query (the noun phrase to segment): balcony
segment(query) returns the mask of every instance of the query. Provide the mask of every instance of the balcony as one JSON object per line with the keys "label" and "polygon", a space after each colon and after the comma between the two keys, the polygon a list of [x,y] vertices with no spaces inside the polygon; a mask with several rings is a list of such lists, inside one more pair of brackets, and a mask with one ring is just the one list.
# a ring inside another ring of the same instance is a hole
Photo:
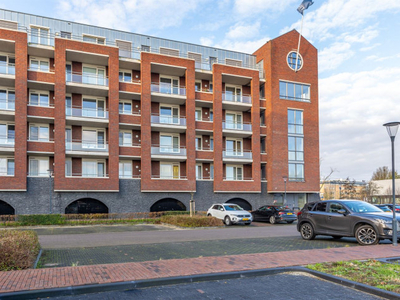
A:
{"label": "balcony", "polygon": [[95,75],[87,73],[70,72],[66,72],[66,77],[67,93],[73,93],[100,96],[104,97],[108,96],[108,77],[103,75]]}
{"label": "balcony", "polygon": [[228,122],[227,122],[226,121],[222,122],[223,132],[224,136],[239,137],[248,137],[252,135],[252,127],[251,123]]}
{"label": "balcony", "polygon": [[252,156],[252,152],[250,151],[238,151],[228,150],[224,150],[223,153],[223,161],[226,162],[239,162],[248,163],[253,161]]}
{"label": "balcony", "polygon": [[151,82],[151,87],[152,101],[165,103],[170,104],[177,104],[181,105],[185,103],[186,99],[186,89],[185,87],[181,87],[170,84],[165,83],[153,82],[152,84]]}
{"label": "balcony", "polygon": [[187,159],[186,148],[184,147],[162,146],[156,145],[152,145],[151,150],[151,158],[155,160],[162,159],[162,160],[183,161]]}
{"label": "balcony", "polygon": [[[0,98],[0,115],[14,116],[15,114],[15,99]],[[12,117],[8,118],[10,119],[10,120],[14,118]]]}
{"label": "balcony", "polygon": [[251,95],[240,94],[236,94],[229,92],[226,91],[222,93],[222,97],[223,109],[229,110],[233,110],[246,111],[252,106],[252,100]]}
{"label": "balcony", "polygon": [[3,154],[13,152],[15,151],[15,139],[13,138],[9,138],[2,136],[0,136],[0,154]]}
{"label": "balcony", "polygon": [[86,178],[108,178],[108,174],[99,174],[81,173],[72,173],[66,172],[65,175],[65,177],[69,177]]}
{"label": "balcony", "polygon": [[66,115],[67,125],[84,125],[90,123],[90,126],[94,126],[103,127],[107,126],[108,122],[109,114],[107,110],[102,109],[84,108],[76,106],[66,107]]}
{"label": "balcony", "polygon": [[0,85],[3,86],[14,86],[15,84],[15,65],[14,63],[0,62]]}
{"label": "balcony", "polygon": [[152,130],[159,131],[167,132],[182,133],[186,131],[186,118],[182,117],[173,117],[166,115],[152,114],[151,117],[151,122]]}
{"label": "balcony", "polygon": [[249,177],[243,177],[237,176],[239,177],[223,177],[223,180],[226,181],[253,181],[253,178]]}
{"label": "balcony", "polygon": [[151,179],[157,179],[174,180],[187,180],[187,176],[179,176],[169,175],[171,176],[163,175],[151,175]]}
{"label": "balcony", "polygon": [[87,156],[108,156],[108,144],[99,142],[100,141],[82,141],[78,140],[76,141],[67,141],[65,142],[65,146],[66,154],[68,154],[72,156],[80,156],[78,157]]}

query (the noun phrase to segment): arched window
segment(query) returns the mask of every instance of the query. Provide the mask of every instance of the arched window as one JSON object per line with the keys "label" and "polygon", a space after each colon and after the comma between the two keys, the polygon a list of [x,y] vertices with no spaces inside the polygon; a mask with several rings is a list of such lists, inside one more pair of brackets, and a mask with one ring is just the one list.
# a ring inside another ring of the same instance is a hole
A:
{"label": "arched window", "polygon": [[5,202],[1,200],[0,201],[0,215],[15,215],[15,210],[12,206]]}
{"label": "arched window", "polygon": [[158,201],[151,206],[150,211],[151,212],[170,211],[186,211],[186,207],[183,203],[178,200],[171,198],[165,198]]}
{"label": "arched window", "polygon": [[105,204],[98,200],[90,198],[82,198],[71,203],[67,206],[65,210],[65,214],[92,214],[96,213],[99,214],[104,213],[108,213],[108,208]]}
{"label": "arched window", "polygon": [[244,209],[244,210],[251,211],[252,209],[252,208],[251,204],[247,201],[241,198],[233,198],[229,200],[224,203],[233,203],[238,205]]}

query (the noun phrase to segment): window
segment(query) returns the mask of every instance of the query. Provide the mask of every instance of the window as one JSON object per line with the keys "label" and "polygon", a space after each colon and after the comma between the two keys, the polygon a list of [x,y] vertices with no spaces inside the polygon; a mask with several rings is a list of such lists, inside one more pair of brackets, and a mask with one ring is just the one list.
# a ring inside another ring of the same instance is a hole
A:
{"label": "window", "polygon": [[209,92],[211,92],[212,94],[213,90],[213,83],[210,82],[209,87]]}
{"label": "window", "polygon": [[119,104],[119,113],[122,114],[132,114],[132,102],[130,101],[120,101]]}
{"label": "window", "polygon": [[280,90],[280,98],[283,99],[289,100],[304,101],[310,101],[310,86],[305,84],[301,84],[290,82],[281,81],[279,82]]}
{"label": "window", "polygon": [[132,178],[132,161],[120,161],[119,164],[119,178]]}
{"label": "window", "polygon": [[197,69],[201,69],[202,59],[202,55],[198,53],[188,52],[188,58],[190,59],[194,59],[195,63],[195,68]]}
{"label": "window", "polygon": [[202,121],[202,109],[200,108],[196,108],[195,111],[195,120],[198,121]]}
{"label": "window", "polygon": [[303,134],[303,111],[299,110],[288,110],[288,130],[289,134]]}
{"label": "window", "polygon": [[6,88],[0,88],[0,110],[15,110],[15,92],[14,90],[10,90]]}
{"label": "window", "polygon": [[132,131],[120,131],[119,134],[119,146],[132,146]]}
{"label": "window", "polygon": [[166,48],[162,47],[159,48],[160,54],[161,54],[173,56],[175,56],[179,57],[179,50],[175,49]]}
{"label": "window", "polygon": [[332,202],[331,204],[330,202],[329,208],[329,212],[332,213],[338,213],[339,210],[344,210],[342,209],[346,210],[342,204],[336,202]]}
{"label": "window", "polygon": [[195,141],[196,150],[200,151],[201,149],[202,151],[202,137],[200,136],[196,136]]}
{"label": "window", "polygon": [[202,179],[203,179],[202,172],[202,164],[196,164],[196,178],[197,180]]}
{"label": "window", "polygon": [[212,138],[210,138],[210,150],[214,150],[214,139]]}
{"label": "window", "polygon": [[2,74],[6,74],[15,75],[15,57],[7,54],[0,54],[0,73]]}
{"label": "window", "polygon": [[202,84],[201,80],[196,80],[195,83],[195,91],[199,92],[202,91]]}
{"label": "window", "polygon": [[30,70],[36,71],[49,72],[50,70],[50,64],[49,59],[44,58],[40,58],[32,57],[30,59],[30,67],[29,65]]}
{"label": "window", "polygon": [[14,146],[15,142],[15,125],[13,124],[4,123],[0,123],[0,145],[10,146]]}
{"label": "window", "polygon": [[86,84],[101,85],[105,86],[106,84],[106,78],[105,76],[106,72],[104,67],[98,67],[92,66],[94,67],[88,66],[83,66],[82,73],[82,83]]}
{"label": "window", "polygon": [[303,181],[304,179],[304,164],[296,163],[289,163],[289,180],[294,181]]}
{"label": "window", "polygon": [[297,137],[289,136],[288,139],[289,160],[290,161],[304,161],[304,152],[303,137]]}
{"label": "window", "polygon": [[[297,71],[301,69],[303,65],[302,64],[303,60],[301,55],[294,51],[290,51],[287,57],[287,62],[289,67],[293,70]],[[297,69],[296,66],[296,59],[297,61]]]}
{"label": "window", "polygon": [[69,32],[61,31],[61,38],[71,39],[72,35],[71,37],[71,32]]}
{"label": "window", "polygon": [[211,123],[213,120],[213,110],[210,109],[209,116]]}
{"label": "window", "polygon": [[44,91],[32,91],[31,90],[30,95],[29,105],[36,106],[50,107],[49,106],[49,93]]}
{"label": "window", "polygon": [[160,108],[160,123],[173,124],[180,124],[179,115],[179,107],[177,106],[167,106],[161,105]]}
{"label": "window", "polygon": [[130,58],[131,57],[132,47],[132,43],[127,41],[122,41],[116,40],[117,47],[119,48],[119,56],[124,57]]}
{"label": "window", "polygon": [[83,129],[82,132],[82,148],[91,149],[105,149],[105,131],[102,129]]}
{"label": "window", "polygon": [[226,165],[226,180],[243,180],[243,167],[241,166]]}
{"label": "window", "polygon": [[179,179],[180,177],[179,163],[170,163],[160,162],[160,178],[165,179]]}
{"label": "window", "polygon": [[32,176],[45,177],[49,176],[49,159],[48,157],[38,158],[33,157],[29,159],[29,175]]}
{"label": "window", "polygon": [[327,203],[325,202],[320,202],[316,204],[312,210],[313,211],[318,211],[325,212],[326,210]]}
{"label": "window", "polygon": [[72,176],[72,159],[70,158],[66,158],[65,161],[65,176]]}
{"label": "window", "polygon": [[119,73],[119,81],[122,82],[130,82],[131,84],[132,80],[132,71],[126,70],[120,70]]}
{"label": "window", "polygon": [[214,166],[212,163],[210,166],[210,179],[214,179]]}
{"label": "window", "polygon": [[72,128],[70,127],[66,127],[65,130],[65,136],[66,150],[72,150]]}
{"label": "window", "polygon": [[141,51],[144,52],[151,52],[150,46],[145,45],[141,45]]}
{"label": "window", "polygon": [[179,89],[179,78],[177,77],[168,77],[162,76],[164,77],[160,77],[160,93],[173,94],[180,94]]}
{"label": "window", "polygon": [[226,112],[225,117],[225,129],[242,130],[243,128],[242,118],[242,114],[240,113],[230,112]]}
{"label": "window", "polygon": [[304,181],[304,146],[303,123],[303,111],[298,110],[288,109],[288,158],[289,180],[294,181]]}
{"label": "window", "polygon": [[180,149],[179,136],[175,135],[161,134],[160,137],[160,152],[169,153],[179,153],[180,151]]}
{"label": "window", "polygon": [[99,44],[105,44],[105,38],[101,37],[92,36],[88,35],[83,35],[83,41],[88,42]]}
{"label": "window", "polygon": [[47,28],[32,26],[31,29],[31,43],[36,44],[44,45],[48,45],[50,44],[50,40],[49,37],[50,37],[49,33],[49,29]]}
{"label": "window", "polygon": [[40,125],[31,124],[29,127],[29,140],[32,141],[39,141],[48,142],[49,140],[49,126],[44,124]]}
{"label": "window", "polygon": [[67,65],[66,63],[66,82],[71,82],[72,80],[72,64],[68,63]]}
{"label": "window", "polygon": [[14,158],[2,157],[0,157],[0,176],[14,176],[15,170],[15,163]]}
{"label": "window", "polygon": [[97,160],[82,160],[82,177],[104,177],[106,176],[105,171],[105,161],[103,160],[95,161]]}
{"label": "window", "polygon": [[225,96],[224,100],[226,101],[235,102],[242,102],[242,88],[237,86],[230,86],[226,85],[225,88]]}
{"label": "window", "polygon": [[240,139],[226,139],[225,146],[226,155],[229,156],[242,156],[243,154],[243,141]]}
{"label": "window", "polygon": [[93,99],[83,98],[82,101],[82,116],[85,117],[105,118],[106,117],[105,108],[105,100],[103,99]]}

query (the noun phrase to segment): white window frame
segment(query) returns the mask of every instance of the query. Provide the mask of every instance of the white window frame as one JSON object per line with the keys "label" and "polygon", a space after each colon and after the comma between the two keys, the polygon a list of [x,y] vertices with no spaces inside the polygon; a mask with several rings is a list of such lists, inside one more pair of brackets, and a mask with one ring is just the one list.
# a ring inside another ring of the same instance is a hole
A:
{"label": "white window frame", "polygon": [[[6,70],[5,74],[13,75],[15,75],[15,54],[3,52],[0,52],[0,56],[2,56],[6,57],[6,61],[5,63],[4,61]],[[10,66],[13,65],[13,69],[12,67],[13,72],[10,73]],[[14,63],[10,63],[10,59],[14,59]]]}
{"label": "white window frame", "polygon": [[[179,105],[161,104],[159,106],[159,119],[160,123],[167,124],[180,124],[180,107]],[[161,114],[161,109],[162,107],[171,109],[171,114],[170,116],[164,115]],[[175,109],[177,109],[178,114],[177,117],[174,116],[173,111]],[[161,118],[170,118],[170,121],[168,122],[164,122],[162,121],[163,119]],[[175,122],[175,119],[177,119],[177,122]]]}
{"label": "white window frame", "polygon": [[[244,170],[243,165],[233,165],[227,164],[226,167],[226,180],[241,181],[244,179]],[[234,175],[233,179],[228,179],[228,168],[234,168]],[[242,170],[241,173],[242,178],[241,179],[237,178],[239,177],[238,174],[239,174],[238,169],[240,169]]]}
{"label": "white window frame", "polygon": [[[202,121],[203,117],[202,119],[202,108],[196,108],[195,111],[195,121]],[[199,118],[197,118],[197,113],[200,112],[199,116],[201,117]]]}
{"label": "white window frame", "polygon": [[[4,87],[0,86],[0,90],[5,91],[6,96],[5,99],[0,98],[0,110],[15,110],[15,94],[15,89],[7,87]],[[9,93],[12,92],[14,96],[14,99],[9,99]],[[14,102],[10,102],[10,100],[13,101],[14,101]],[[9,104],[12,103],[14,104]]]}
{"label": "white window frame", "polygon": [[[49,58],[37,57],[32,57],[31,55],[29,62],[29,70],[33,71],[42,72],[50,72],[50,60]],[[37,61],[38,63],[38,69],[35,69],[31,68],[32,64],[32,61]],[[49,70],[42,70],[41,63],[43,62],[47,63],[48,69]]]}
{"label": "white window frame", "polygon": [[[195,80],[195,91],[198,92],[202,92],[202,80]],[[197,84],[199,84],[199,89],[196,90]]]}
{"label": "white window frame", "polygon": [[[50,28],[48,27],[34,25],[30,25],[31,33],[31,41],[32,43],[41,45],[50,46]],[[32,30],[33,28],[38,29],[38,36],[36,36],[37,42],[37,43],[32,42]],[[45,38],[46,38],[47,43],[41,43],[42,34],[42,30],[45,31],[47,31],[47,37],[45,36],[42,37]]]}
{"label": "white window frame", "polygon": [[[179,95],[180,95],[180,80],[179,76],[175,76],[163,75],[160,74],[159,79],[159,90],[162,94],[163,93],[162,88],[163,88],[162,85],[164,84],[166,84],[161,82],[161,79],[170,79],[171,81],[170,90],[168,94]],[[173,81],[176,80],[177,80],[177,84],[178,83],[176,87],[173,85]],[[174,93],[175,90],[173,89],[177,89],[177,93]]]}
{"label": "white window frame", "polygon": [[[133,175],[133,166],[132,161],[126,160],[120,160],[119,163],[119,178],[128,179],[126,178],[132,179]],[[130,169],[131,170],[125,170],[125,166],[128,165],[130,166]],[[129,175],[129,171],[130,171],[130,173]],[[128,174],[125,173],[127,172]],[[122,170],[122,174],[121,172]]]}
{"label": "white window frame", "polygon": [[213,109],[210,109],[209,112],[209,118],[210,122],[213,122]]}
{"label": "white window frame", "polygon": [[[203,140],[202,136],[196,136],[195,139],[196,144],[195,147],[196,151],[202,151],[203,149]],[[200,147],[198,147],[197,141],[199,140],[200,142]]]}
{"label": "white window frame", "polygon": [[[122,104],[122,112],[119,107],[119,114],[125,114],[132,115],[133,113],[133,105],[132,100],[119,100],[119,105]],[[125,112],[124,105],[125,104],[130,104],[131,106],[131,111],[129,112]]]}
{"label": "white window frame", "polygon": [[[106,162],[105,160],[89,159],[82,159],[82,177],[89,178],[102,178],[106,177]],[[84,169],[85,163],[96,163],[96,173],[94,174],[89,174],[85,172],[84,173]],[[99,174],[98,172],[98,168],[99,164],[103,164],[103,174]],[[88,176],[83,176],[85,175],[90,175]],[[98,176],[101,175],[103,176]],[[91,175],[93,176],[90,176]]]}
{"label": "white window frame", "polygon": [[[225,129],[238,130],[242,130],[243,128],[243,114],[242,112],[234,111],[225,111]],[[230,124],[232,123],[228,123],[226,119],[227,119],[227,115],[234,115],[234,121],[232,125],[227,125]],[[241,122],[238,122],[238,116],[240,116]],[[238,126],[239,125],[241,126]]]}
{"label": "white window frame", "polygon": [[[119,78],[119,82],[123,82],[132,83],[133,81],[133,77],[132,70],[124,69],[120,69],[119,71],[119,76],[122,72],[122,81],[120,77],[120,75]],[[130,74],[131,79],[130,81],[126,80],[125,79],[125,75],[126,73]]]}
{"label": "white window frame", "polygon": [[[84,82],[83,78],[88,75],[84,75],[84,68],[96,69],[95,79],[96,83],[95,84],[104,86],[106,85],[107,77],[106,68],[105,66],[101,66],[88,64],[82,64],[82,83],[85,84],[92,84],[94,83],[89,82],[89,83]],[[104,71],[104,76],[102,79],[99,75],[99,70]],[[103,80],[103,84],[99,84],[100,79],[101,80]]]}
{"label": "white window frame", "polygon": [[[166,133],[160,132],[159,137],[160,144],[159,146],[160,152],[167,153],[179,153],[180,151],[180,134],[178,133]],[[161,142],[161,138],[162,136],[169,137],[171,138],[172,144],[167,146],[162,146]],[[178,143],[178,148],[175,148],[174,145],[174,138],[177,138],[178,140],[177,145]],[[164,149],[164,150],[161,149],[165,148]]]}
{"label": "white window frame", "polygon": [[[0,156],[0,176],[3,177],[7,177],[5,176],[11,177],[15,176],[15,158],[13,157],[4,156]],[[13,161],[14,165],[14,170],[12,174],[9,174],[9,162],[12,161]],[[1,167],[1,161],[4,160],[5,164],[5,170],[4,173]]]}
{"label": "white window frame", "polygon": [[[48,107],[50,107],[50,93],[49,91],[37,90],[30,90],[29,93],[29,104],[27,105],[31,106]],[[48,105],[41,105],[41,103],[40,99],[41,95],[46,95],[48,98]],[[32,95],[33,94],[37,94],[38,96],[38,104],[32,104],[32,99],[31,101]]]}
{"label": "white window frame", "polygon": [[[225,141],[225,151],[228,152],[227,147],[227,142],[230,141],[234,142],[234,148],[231,154],[229,155],[242,156],[243,154],[243,139],[241,138],[226,138]],[[238,143],[240,143],[240,149],[238,149]]]}
{"label": "white window frame", "polygon": [[[243,90],[242,86],[238,85],[225,84],[225,101],[234,102],[239,102],[239,103],[243,102]],[[227,90],[227,88],[234,88],[235,90],[234,95],[233,93],[234,100],[226,100]],[[240,90],[240,98],[238,98],[238,90]]]}
{"label": "white window frame", "polygon": [[[0,121],[0,125],[5,125],[6,127],[6,136],[0,136],[0,143],[4,145],[10,144],[8,145],[13,146],[15,145],[15,131],[16,133],[15,127],[15,123],[11,122],[4,121]],[[9,126],[14,126],[14,138],[13,142],[10,143],[9,140]],[[5,142],[3,144],[3,140],[4,138]]]}
{"label": "white window frame", "polygon": [[[106,38],[101,36],[97,36],[84,33],[82,35],[82,41],[85,42],[97,44],[104,45],[106,44]],[[84,39],[85,37],[92,38],[90,39],[95,39],[95,41],[85,41]]]}
{"label": "white window frame", "polygon": [[[106,130],[102,128],[82,127],[82,148],[84,149],[88,149],[92,148],[97,149],[105,149],[107,145],[107,143]],[[96,133],[96,141],[89,141],[85,141],[83,138],[84,131],[95,131]],[[103,132],[104,134],[104,144],[99,144],[99,132]],[[90,144],[93,142],[93,146],[87,146],[88,145],[92,145]],[[84,145],[87,143],[87,145],[85,146]]]}
{"label": "white window frame", "polygon": [[72,171],[72,159],[70,157],[66,157],[65,160],[65,177],[68,177],[73,176]]}
{"label": "white window frame", "polygon": [[[68,61],[67,61],[65,65],[66,65],[66,82],[72,82],[73,76],[72,62]],[[70,70],[70,74],[67,70],[67,66],[70,66],[71,72]]]}
{"label": "white window frame", "polygon": [[203,164],[201,163],[197,163],[196,166],[196,180],[202,180],[203,178]]}
{"label": "white window frame", "polygon": [[[29,141],[40,142],[49,142],[50,140],[50,128],[49,124],[38,124],[30,123],[29,126]],[[33,138],[31,135],[31,128],[34,128],[32,127],[36,127],[38,132],[38,136],[37,139],[31,139]],[[48,136],[48,138],[42,138],[40,132],[41,132],[41,128],[47,128]]]}
{"label": "white window frame", "polygon": [[[132,130],[119,130],[119,146],[122,147],[132,147],[133,143],[133,137]],[[131,143],[127,144],[125,142],[124,134],[130,134],[131,136]],[[120,143],[121,141],[121,133],[122,135],[122,144]]]}
{"label": "white window frame", "polygon": [[[102,97],[96,97],[84,95],[82,95],[82,117],[89,117],[102,118],[106,118],[107,116],[107,107],[106,98]],[[96,103],[95,116],[89,115],[85,115],[84,112],[85,111],[83,106],[84,100],[96,101]],[[99,109],[99,102],[103,102],[104,105],[102,110]]]}
{"label": "white window frame", "polygon": [[[180,179],[180,163],[164,162],[160,162],[160,179]],[[161,171],[162,171],[162,165],[169,166],[171,166],[171,169],[172,173],[165,176]],[[174,166],[177,166],[178,168],[178,177],[174,177],[173,170],[174,170]]]}
{"label": "white window frame", "polygon": [[[49,175],[49,157],[29,157],[29,176],[32,177],[48,177]],[[32,166],[31,165],[33,161],[37,161],[38,168],[37,173],[37,175],[34,175],[32,169],[31,170]],[[41,165],[42,167],[44,166],[40,163],[42,162],[47,163],[47,165],[44,170],[41,169]]]}

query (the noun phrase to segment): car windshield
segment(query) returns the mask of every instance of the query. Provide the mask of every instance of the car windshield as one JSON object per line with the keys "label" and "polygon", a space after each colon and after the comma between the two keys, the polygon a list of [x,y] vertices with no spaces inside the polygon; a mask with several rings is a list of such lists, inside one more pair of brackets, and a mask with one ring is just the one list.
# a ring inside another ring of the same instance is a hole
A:
{"label": "car windshield", "polygon": [[365,202],[359,201],[349,201],[345,202],[346,206],[350,209],[350,211],[358,213],[365,213],[378,212],[382,212],[382,209],[379,208],[371,204]]}
{"label": "car windshield", "polygon": [[244,209],[240,207],[241,206],[235,205],[224,205],[225,210],[228,211],[241,211]]}

